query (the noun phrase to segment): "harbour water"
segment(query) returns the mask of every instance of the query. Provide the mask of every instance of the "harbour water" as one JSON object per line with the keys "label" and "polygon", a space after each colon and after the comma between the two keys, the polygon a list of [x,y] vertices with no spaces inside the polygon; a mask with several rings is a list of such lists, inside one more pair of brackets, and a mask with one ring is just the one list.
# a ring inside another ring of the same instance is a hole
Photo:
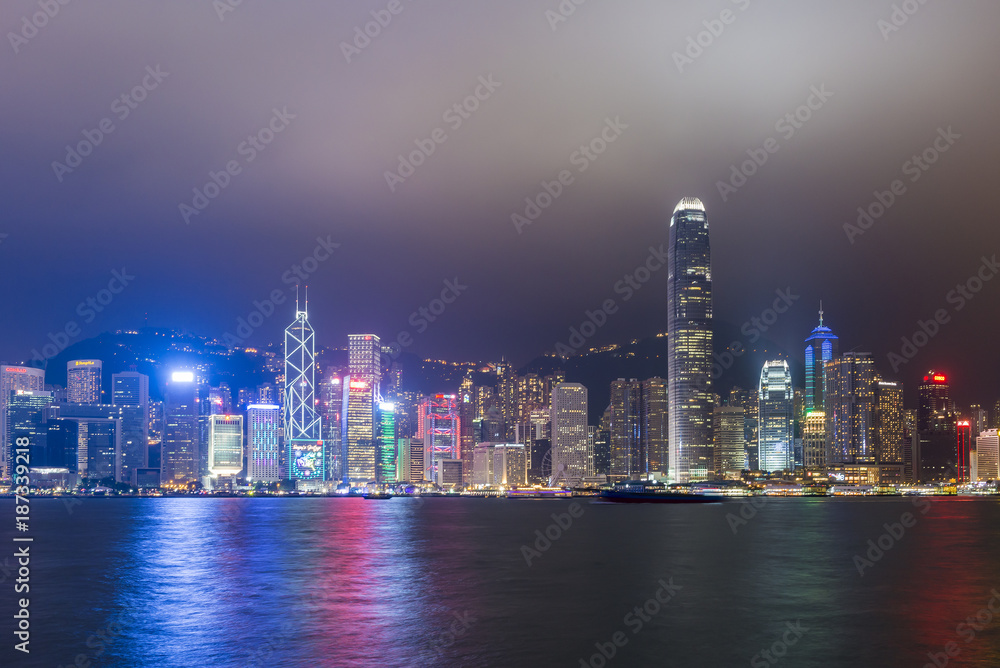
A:
{"label": "harbour water", "polygon": [[[494,666],[845,667],[942,666],[1000,666],[1000,500],[988,498],[766,499],[751,507],[738,501],[706,505],[626,505],[594,503],[591,499],[527,500],[430,498],[381,500],[305,498],[89,498],[73,504],[57,499],[32,499],[31,654],[14,652],[11,615],[5,613],[1,666]],[[4,609],[14,610],[12,558],[2,572]],[[12,532],[5,527],[1,560],[13,553]],[[1,515],[13,518],[13,501],[4,499]]]}

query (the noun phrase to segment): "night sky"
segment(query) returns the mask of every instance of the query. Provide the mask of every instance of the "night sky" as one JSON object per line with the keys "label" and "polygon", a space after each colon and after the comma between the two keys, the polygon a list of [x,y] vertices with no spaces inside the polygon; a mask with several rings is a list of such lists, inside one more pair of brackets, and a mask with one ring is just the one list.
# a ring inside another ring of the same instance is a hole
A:
{"label": "night sky", "polygon": [[[619,307],[587,346],[646,337],[666,329],[666,269],[658,270],[628,301],[614,286],[664,243],[673,206],[685,195],[703,199],[711,222],[716,319],[732,331],[770,306],[779,288],[800,296],[767,334],[780,346],[799,356],[821,301],[844,350],[871,350],[880,368],[909,385],[930,367],[947,370],[959,401],[994,401],[1000,357],[995,328],[1000,279],[988,280],[971,301],[948,293],[1000,251],[998,211],[1000,4],[975,1],[904,3],[914,14],[894,14],[892,1],[585,2],[563,21],[557,0],[265,2],[100,0],[69,3],[38,30],[23,24],[40,6],[31,0],[4,0],[0,139],[2,320],[0,359],[22,361],[71,321],[80,326],[75,341],[117,328],[170,327],[220,338],[276,289],[289,296],[293,270],[324,241],[340,246],[309,275],[311,317],[320,345],[345,345],[347,333],[412,334],[411,353],[454,360],[509,359],[520,365],[551,350],[608,298]],[[894,375],[888,356],[941,308],[948,322]],[[466,288],[424,332],[409,319],[456,279]],[[530,226],[511,221],[564,170],[569,183]],[[860,236],[843,229],[899,179],[893,205]],[[135,277],[99,314],[77,306],[98,294],[122,268]],[[247,339],[253,345],[277,340],[294,315],[288,301]],[[385,177],[419,142],[435,149],[403,182]],[[748,154],[768,158],[737,190],[719,192]],[[195,215],[183,213],[211,177],[228,184]],[[85,132],[101,142],[77,162],[66,148],[86,141]],[[354,30],[378,18],[387,23],[367,45]],[[578,150],[603,134],[612,141],[592,160]],[[909,160],[935,145],[946,150],[924,169]],[[262,130],[266,145],[247,141]]]}

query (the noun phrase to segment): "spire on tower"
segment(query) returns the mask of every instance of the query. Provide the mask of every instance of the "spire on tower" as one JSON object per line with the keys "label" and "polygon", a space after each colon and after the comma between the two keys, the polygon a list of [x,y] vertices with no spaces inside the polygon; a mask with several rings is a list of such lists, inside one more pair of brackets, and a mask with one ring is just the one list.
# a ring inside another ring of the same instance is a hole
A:
{"label": "spire on tower", "polygon": [[822,300],[820,301],[819,318],[819,324],[821,328],[823,325],[823,318],[824,312],[823,307]]}

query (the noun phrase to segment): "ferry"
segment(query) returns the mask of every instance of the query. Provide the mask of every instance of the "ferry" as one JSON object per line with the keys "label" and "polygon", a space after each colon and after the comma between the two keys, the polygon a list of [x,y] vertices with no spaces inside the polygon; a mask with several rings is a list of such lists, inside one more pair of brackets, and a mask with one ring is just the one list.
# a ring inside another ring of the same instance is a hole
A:
{"label": "ferry", "polygon": [[617,503],[715,503],[721,502],[726,498],[722,495],[717,493],[705,493],[694,491],[687,492],[672,490],[659,483],[647,481],[630,481],[622,483],[617,483],[610,489],[602,489],[600,495],[602,501]]}

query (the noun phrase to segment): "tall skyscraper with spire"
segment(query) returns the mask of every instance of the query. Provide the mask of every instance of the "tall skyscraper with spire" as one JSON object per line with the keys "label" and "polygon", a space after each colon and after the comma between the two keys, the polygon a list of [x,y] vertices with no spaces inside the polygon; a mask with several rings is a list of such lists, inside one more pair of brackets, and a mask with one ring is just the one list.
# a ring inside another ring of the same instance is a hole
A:
{"label": "tall skyscraper with spire", "polygon": [[285,440],[288,456],[288,478],[295,480],[324,480],[326,470],[320,418],[315,409],[315,343],[314,332],[308,319],[308,294],[306,291],[304,308],[300,308],[298,292],[296,296],[296,320],[285,329]]}
{"label": "tall skyscraper with spire", "polygon": [[824,325],[824,311],[820,301],[819,324],[805,341],[806,345],[805,351],[806,387],[805,404],[804,408],[806,414],[812,411],[825,411],[826,406],[825,401],[826,363],[831,361],[838,356],[838,338],[829,327]]}
{"label": "tall skyscraper with spire", "polygon": [[709,478],[713,469],[713,403],[711,373],[712,357],[712,285],[709,228],[704,204],[697,198],[683,198],[675,209],[670,223],[668,258],[668,318],[669,478],[675,482],[701,481]]}

